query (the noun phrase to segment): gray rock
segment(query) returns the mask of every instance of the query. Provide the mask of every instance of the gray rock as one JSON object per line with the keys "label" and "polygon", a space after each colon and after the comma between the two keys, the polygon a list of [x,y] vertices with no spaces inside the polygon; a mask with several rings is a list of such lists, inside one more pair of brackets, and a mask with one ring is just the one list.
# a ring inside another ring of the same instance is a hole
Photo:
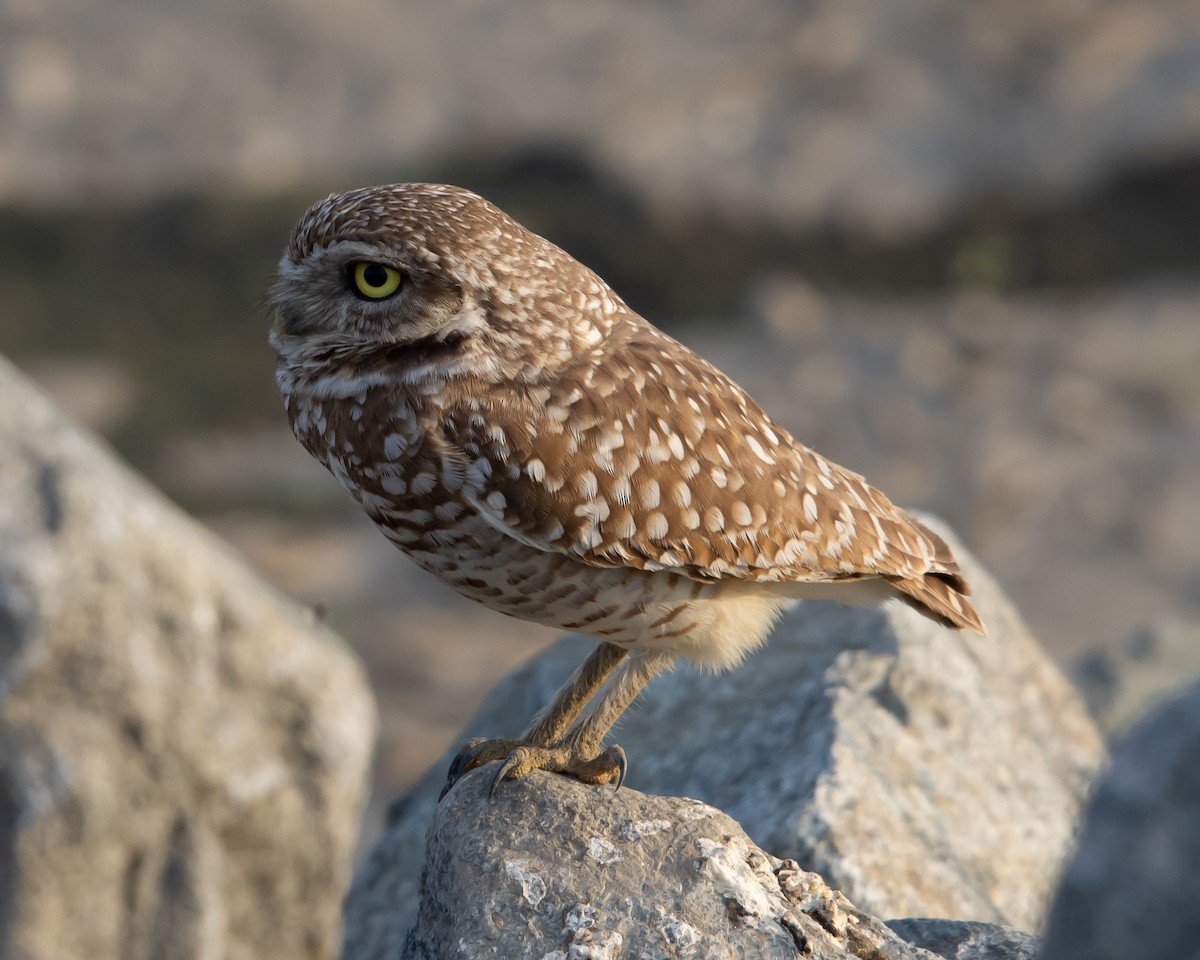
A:
{"label": "gray rock", "polygon": [[870,957],[874,960],[933,960],[933,954],[912,946],[878,920],[858,910],[815,875],[761,852],[730,817],[693,800],[647,796],[632,790],[595,790],[560,777],[538,773],[491,798],[486,795],[489,768],[464,779],[439,807],[431,825],[418,921],[399,955],[407,960],[440,960],[451,957],[644,958],[833,958]]}
{"label": "gray rock", "polygon": [[[988,574],[955,542],[991,635],[985,639],[940,628],[904,606],[867,611],[826,604],[802,605],[782,620],[767,646],[738,669],[718,677],[681,669],[654,682],[614,735],[630,754],[629,786],[646,792],[692,796],[727,812],[762,847],[819,873],[864,909],[881,916],[939,916],[992,920],[1036,930],[1070,840],[1078,804],[1104,753],[1099,735],[1074,690],[1045,656]],[[388,830],[355,878],[347,903],[346,956],[358,960],[388,957],[412,922],[425,833],[450,756],[446,756],[393,810]],[[590,642],[569,637],[504,680],[463,732],[473,735],[515,735],[585,655]]]}
{"label": "gray rock", "polygon": [[325,958],[337,947],[340,898],[356,836],[374,728],[374,708],[360,669],[339,642],[263,583],[234,556],[58,414],[5,362],[0,359],[0,955],[31,960],[145,958]]}
{"label": "gray rock", "polygon": [[1002,925],[968,921],[956,921],[931,918],[911,918],[888,921],[888,926],[908,942],[949,960],[1039,960],[1041,944],[1036,936]]}
{"label": "gray rock", "polygon": [[1067,869],[1048,921],[1045,942],[1045,960],[1171,960],[1200,957],[1200,765],[1200,682],[1175,699],[1155,710],[1114,746],[1111,769],[1099,783],[1086,813],[1078,850]]}
{"label": "gray rock", "polygon": [[1200,674],[1200,625],[1175,618],[1165,618],[1152,626],[1138,631],[1118,648],[1095,650],[1084,657],[1074,666],[1073,675],[1100,727],[1108,734],[1124,731],[1163,698],[1176,693],[1181,687]]}

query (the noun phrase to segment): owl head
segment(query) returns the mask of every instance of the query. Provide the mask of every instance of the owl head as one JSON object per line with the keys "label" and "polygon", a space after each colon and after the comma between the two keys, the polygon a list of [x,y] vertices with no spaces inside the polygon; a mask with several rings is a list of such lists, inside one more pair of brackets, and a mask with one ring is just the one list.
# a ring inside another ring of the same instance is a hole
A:
{"label": "owl head", "polygon": [[571,355],[575,338],[596,342],[619,301],[600,279],[548,241],[523,227],[487,201],[460,187],[432,184],[398,184],[358,189],[329,197],[310,208],[296,224],[267,298],[276,316],[271,338],[282,368],[321,373],[330,389],[339,377],[351,385],[385,376],[414,379],[460,375],[520,377],[532,354],[545,362]]}

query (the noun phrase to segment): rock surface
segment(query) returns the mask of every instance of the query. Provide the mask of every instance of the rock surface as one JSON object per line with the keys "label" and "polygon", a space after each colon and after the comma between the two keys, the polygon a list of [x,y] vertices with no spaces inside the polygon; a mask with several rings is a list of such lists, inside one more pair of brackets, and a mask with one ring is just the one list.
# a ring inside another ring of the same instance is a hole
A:
{"label": "rock surface", "polygon": [[1112,767],[1099,784],[1086,812],[1077,852],[1067,869],[1047,925],[1044,960],[1162,960],[1200,957],[1200,730],[1200,684],[1194,684],[1178,697],[1154,710],[1113,747]]}
{"label": "rock surface", "polygon": [[[937,916],[988,920],[1036,930],[1071,837],[1078,804],[1103,755],[1101,739],[1077,695],[1036,644],[985,571],[955,542],[991,633],[987,638],[947,631],[903,606],[868,611],[829,604],[801,605],[781,621],[767,646],[735,671],[716,677],[681,669],[655,681],[613,735],[630,754],[629,786],[651,793],[693,796],[732,815],[760,847],[815,871],[865,909],[879,916]],[[357,960],[387,956],[411,924],[427,826],[449,759],[447,755],[393,810],[389,828],[357,875],[347,902],[347,956]],[[470,735],[515,735],[586,654],[590,642],[570,637],[503,681],[466,730]]]}
{"label": "rock surface", "polygon": [[337,947],[340,895],[348,876],[374,729],[374,709],[360,669],[338,642],[264,584],[230,553],[69,423],[0,359],[0,955],[28,960],[147,958],[327,958]]}
{"label": "rock surface", "polygon": [[[912,945],[882,922],[860,911],[816,875],[760,851],[731,818],[697,801],[594,789],[540,772],[489,799],[487,768],[464,779],[439,807],[431,825],[418,922],[398,955],[408,960],[436,960],[458,956],[574,958],[666,957],[713,958],[871,958],[875,960],[933,960],[938,955]],[[1023,960],[1024,954],[996,952],[993,960]]]}

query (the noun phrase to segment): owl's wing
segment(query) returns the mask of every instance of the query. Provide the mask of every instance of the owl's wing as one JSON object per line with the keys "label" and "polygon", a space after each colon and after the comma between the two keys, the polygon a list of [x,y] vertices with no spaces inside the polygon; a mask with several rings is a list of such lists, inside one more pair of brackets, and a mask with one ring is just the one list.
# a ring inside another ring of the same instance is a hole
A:
{"label": "owl's wing", "polygon": [[945,620],[978,627],[978,619],[961,598],[968,591],[946,542],[860,478],[802,445],[769,418],[742,388],[690,350],[651,327],[614,342],[612,338],[562,371],[553,387],[508,388],[476,399],[453,414],[451,430],[468,462],[486,461],[486,478],[472,505],[491,526],[536,549],[566,554],[587,565],[672,572],[695,580],[832,581],[884,577]]}

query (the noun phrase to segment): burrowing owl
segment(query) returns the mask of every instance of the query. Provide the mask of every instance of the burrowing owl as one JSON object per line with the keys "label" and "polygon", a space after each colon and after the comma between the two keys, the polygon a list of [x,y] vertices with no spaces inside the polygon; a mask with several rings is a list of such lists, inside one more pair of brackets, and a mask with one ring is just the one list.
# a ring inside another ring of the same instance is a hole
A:
{"label": "burrowing owl", "polygon": [[391,541],[462,594],[511,616],[594,635],[600,644],[518,740],[471,740],[451,765],[447,786],[472,767],[499,758],[491,785],[543,768],[597,783],[622,781],[626,764],[621,747],[602,748],[603,737],[648,681],[681,656],[714,669],[732,666],[763,641],[778,613],[797,597],[871,603],[897,598],[943,624],[983,631],[952,553],[941,539],[860,478],[797,442],[728,377],[632,311],[597,275],[478,196],[454,186],[398,183],[332,196],[309,209],[293,232],[271,291],[278,381],[296,437],[344,485]]}

